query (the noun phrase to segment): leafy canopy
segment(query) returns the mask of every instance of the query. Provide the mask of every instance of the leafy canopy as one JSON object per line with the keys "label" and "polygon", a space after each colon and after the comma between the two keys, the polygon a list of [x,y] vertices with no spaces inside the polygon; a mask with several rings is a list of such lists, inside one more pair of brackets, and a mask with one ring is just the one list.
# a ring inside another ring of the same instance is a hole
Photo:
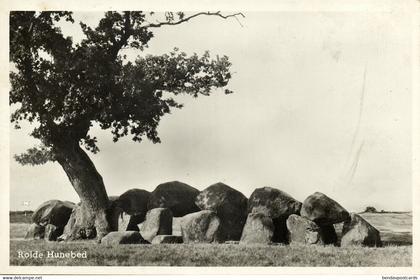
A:
{"label": "leafy canopy", "polygon": [[[153,37],[152,29],[166,25],[178,25],[200,15],[212,15],[224,18],[235,17],[242,14],[223,15],[219,12],[197,13],[188,17],[183,13],[165,13],[165,21],[150,23],[145,17],[152,15],[139,11],[128,12],[107,12],[94,29],[80,22],[81,29],[85,37],[80,43],[74,44],[71,37],[65,37],[56,23],[63,20],[74,24],[71,12],[10,12],[10,59],[17,70],[10,73],[11,88],[10,95],[10,104],[18,104],[10,119],[17,129],[22,120],[28,121],[35,127],[30,135],[42,141],[42,147],[28,150],[26,154],[19,155],[15,158],[23,164],[40,164],[54,159],[54,151],[70,144],[81,144],[93,153],[99,152],[95,138],[88,129],[96,122],[103,129],[110,129],[114,141],[129,134],[134,141],[141,141],[145,136],[155,143],[160,141],[156,130],[160,119],[172,109],[183,107],[171,97],[182,93],[194,96],[207,95],[216,88],[226,87],[231,76],[229,69],[231,64],[226,56],[211,58],[207,51],[201,56],[194,54],[190,56],[176,48],[168,54],[140,56],[133,62],[126,61],[120,50],[124,48],[133,48],[142,51]],[[232,92],[226,89],[226,93]]]}

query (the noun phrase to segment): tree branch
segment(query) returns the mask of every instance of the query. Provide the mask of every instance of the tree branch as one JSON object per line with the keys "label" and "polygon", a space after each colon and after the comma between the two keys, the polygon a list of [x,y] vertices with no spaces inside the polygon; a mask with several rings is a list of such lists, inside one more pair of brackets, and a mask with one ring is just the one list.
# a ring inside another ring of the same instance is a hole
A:
{"label": "tree branch", "polygon": [[111,50],[112,57],[116,57],[121,48],[128,44],[127,43],[131,35],[131,30],[132,26],[131,25],[130,16],[129,12],[124,12],[124,25],[122,30],[121,37],[119,41],[114,41]]}
{"label": "tree branch", "polygon": [[184,18],[177,21],[170,21],[154,23],[151,23],[141,27],[148,28],[155,28],[160,27],[166,25],[178,25],[182,23],[186,22],[194,18],[202,15],[209,16],[217,16],[226,19],[233,17],[236,18],[240,25],[242,26],[242,25],[238,19],[237,16],[242,16],[240,17],[245,18],[244,14],[242,13],[237,13],[226,15],[224,15],[219,11],[215,12],[201,12]]}
{"label": "tree branch", "polygon": [[31,148],[29,149],[24,153],[18,155],[14,155],[15,160],[22,165],[41,165],[46,163],[50,161],[55,161],[55,157],[53,153],[50,148],[45,147],[47,146],[39,145],[41,146]]}

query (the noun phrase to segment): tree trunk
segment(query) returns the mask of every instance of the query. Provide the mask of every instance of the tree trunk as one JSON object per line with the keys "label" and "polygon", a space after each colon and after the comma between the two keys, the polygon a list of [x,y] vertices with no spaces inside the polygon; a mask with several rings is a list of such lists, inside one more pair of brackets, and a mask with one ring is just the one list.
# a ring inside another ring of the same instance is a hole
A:
{"label": "tree trunk", "polygon": [[88,239],[96,237],[99,240],[111,230],[108,221],[108,211],[110,204],[101,175],[97,171],[93,163],[77,142],[75,143],[67,143],[64,145],[55,145],[54,148],[57,160],[64,170],[73,186],[80,198],[81,204],[75,210],[75,222],[70,234],[66,238],[67,240],[82,239]]}

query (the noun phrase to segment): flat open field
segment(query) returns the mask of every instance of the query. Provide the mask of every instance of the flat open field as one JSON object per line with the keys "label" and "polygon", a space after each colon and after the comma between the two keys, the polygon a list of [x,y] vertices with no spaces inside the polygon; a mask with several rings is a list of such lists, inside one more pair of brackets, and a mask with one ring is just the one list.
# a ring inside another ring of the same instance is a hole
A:
{"label": "flat open field", "polygon": [[[412,215],[411,211],[406,213],[365,213],[359,214],[376,228],[380,231],[381,238],[385,246],[388,245],[412,245]],[[342,224],[338,224],[336,227],[336,231],[340,236]]]}
{"label": "flat open field", "polygon": [[[97,244],[92,241],[63,243],[22,240],[28,223],[12,223],[10,229],[10,265],[25,265],[92,266],[96,265],[105,266],[411,266],[412,258],[412,218],[411,213],[366,213],[361,215],[380,230],[385,247],[381,248],[362,248],[358,247],[342,248],[331,246],[302,246],[292,245],[248,246],[225,244],[211,244],[131,245],[108,246]],[[48,251],[63,252],[86,252],[86,258],[47,258]],[[44,252],[44,258],[25,258],[19,257],[19,253],[30,251]],[[174,231],[178,231],[175,227]]]}

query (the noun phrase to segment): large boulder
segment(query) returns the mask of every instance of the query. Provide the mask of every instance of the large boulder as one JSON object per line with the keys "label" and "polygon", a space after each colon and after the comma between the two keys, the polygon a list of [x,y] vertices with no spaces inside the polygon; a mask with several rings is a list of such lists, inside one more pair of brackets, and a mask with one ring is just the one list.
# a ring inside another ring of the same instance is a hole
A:
{"label": "large boulder", "polygon": [[247,218],[242,234],[240,241],[240,244],[271,244],[274,234],[274,225],[272,219],[268,216],[262,213],[250,213]]}
{"label": "large boulder", "polygon": [[200,210],[195,204],[195,199],[199,192],[198,190],[184,183],[177,181],[173,181],[158,185],[154,191],[152,192],[148,202],[148,210],[155,208],[168,208],[171,210],[174,217],[181,217],[191,213],[196,212]]}
{"label": "large boulder", "polygon": [[270,187],[256,188],[248,200],[248,213],[262,213],[269,217],[273,220],[274,230],[273,242],[288,243],[288,232],[286,222],[287,219],[290,215],[299,213],[302,205],[302,203],[298,201],[288,194],[278,189]]}
{"label": "large boulder", "polygon": [[305,217],[313,221],[319,225],[322,226],[332,225],[338,223],[348,220],[350,216],[348,212],[338,203],[324,194],[319,192],[315,192],[315,193],[306,198],[303,204],[300,212],[301,216]]}
{"label": "large boulder", "polygon": [[287,226],[289,233],[289,242],[293,244],[293,243],[314,244],[323,245],[324,243],[321,236],[321,230],[319,226],[310,220],[306,218],[293,214],[288,217],[287,222]]}
{"label": "large boulder", "polygon": [[222,242],[220,235],[220,220],[217,216],[215,212],[208,210],[203,210],[198,212],[192,213],[185,216],[181,219],[181,232],[184,243],[201,243]]}
{"label": "large boulder", "polygon": [[359,215],[354,213],[350,213],[350,219],[345,222],[344,223],[342,231],[341,244],[342,247],[351,246],[360,246],[381,247],[382,245],[379,231]]}
{"label": "large boulder", "polygon": [[128,226],[128,230],[136,230],[136,225],[141,223],[144,221],[146,214],[148,210],[148,204],[151,194],[151,193],[145,190],[141,189],[130,189],[122,194],[116,201],[116,206],[121,208],[125,214],[130,215],[130,221]]}
{"label": "large boulder", "polygon": [[149,244],[149,242],[143,239],[141,235],[138,231],[127,231],[123,232],[111,232],[105,236],[101,239],[101,244],[108,245],[130,244]]}
{"label": "large boulder", "polygon": [[221,226],[220,233],[223,239],[228,240],[240,240],[242,232],[247,216],[247,198],[240,192],[220,182],[210,186],[199,193],[200,194],[196,197],[195,204],[202,210],[210,210],[216,213],[221,221]]}
{"label": "large boulder", "polygon": [[130,215],[146,216],[147,211],[147,205],[150,198],[151,193],[148,191],[142,189],[138,189],[134,188],[127,191],[120,195],[117,202],[124,212]]}
{"label": "large boulder", "polygon": [[56,226],[59,228],[64,228],[68,221],[73,209],[76,205],[72,202],[56,200],[50,200],[41,204],[34,212],[32,216],[32,222],[42,226],[46,226],[47,224],[51,224]]}
{"label": "large boulder", "polygon": [[154,237],[151,243],[154,244],[176,244],[183,243],[183,241],[182,236],[168,235],[156,235],[158,236]]}
{"label": "large boulder", "polygon": [[275,188],[270,187],[256,188],[251,195],[248,202],[248,213],[262,213],[274,219],[282,217],[282,218],[286,218],[292,214],[298,214],[301,208],[302,203],[296,200],[287,193]]}
{"label": "large boulder", "polygon": [[43,239],[45,234],[45,227],[43,226],[41,226],[35,223],[32,223],[28,228],[26,234],[24,238],[27,239]]}
{"label": "large boulder", "polygon": [[166,208],[155,208],[148,211],[146,215],[146,218],[141,227],[140,232],[144,239],[148,240],[150,243],[158,235],[172,235],[172,221],[173,217],[171,211]]}

